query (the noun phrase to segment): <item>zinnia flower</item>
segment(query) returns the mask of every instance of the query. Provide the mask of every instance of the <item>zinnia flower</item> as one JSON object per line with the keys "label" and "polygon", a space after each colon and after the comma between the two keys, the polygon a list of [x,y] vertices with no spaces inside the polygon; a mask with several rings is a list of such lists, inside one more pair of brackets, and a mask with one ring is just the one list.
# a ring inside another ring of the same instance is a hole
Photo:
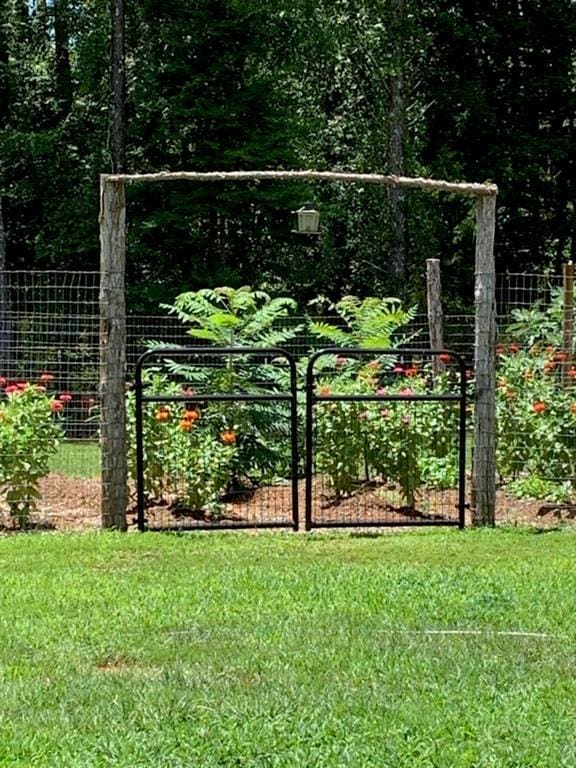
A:
{"label": "zinnia flower", "polygon": [[441,353],[439,356],[439,360],[445,364],[450,362],[451,360],[451,355],[448,353]]}
{"label": "zinnia flower", "polygon": [[155,416],[155,420],[159,422],[165,422],[169,420],[170,416],[170,411],[166,408],[161,408],[156,411]]}
{"label": "zinnia flower", "polygon": [[179,423],[179,428],[180,430],[185,432],[189,431],[193,428],[194,424],[193,421],[186,419],[182,419]]}
{"label": "zinnia flower", "polygon": [[330,395],[331,391],[329,387],[328,386],[324,386],[320,388],[319,392],[319,396],[322,397],[326,397]]}
{"label": "zinnia flower", "polygon": [[232,430],[226,430],[221,433],[220,437],[222,442],[226,445],[234,445],[236,442],[236,433]]}
{"label": "zinnia flower", "polygon": [[54,375],[51,373],[47,372],[43,372],[40,376],[40,381],[43,382],[49,382],[54,380]]}
{"label": "zinnia flower", "polygon": [[544,413],[547,409],[547,404],[541,401],[537,401],[533,404],[532,408],[535,413],[538,414]]}
{"label": "zinnia flower", "polygon": [[50,406],[51,412],[55,413],[61,411],[64,407],[63,403],[57,400],[55,400],[51,402]]}
{"label": "zinnia flower", "polygon": [[59,395],[58,399],[63,402],[69,402],[72,400],[72,396],[69,392],[64,392]]}

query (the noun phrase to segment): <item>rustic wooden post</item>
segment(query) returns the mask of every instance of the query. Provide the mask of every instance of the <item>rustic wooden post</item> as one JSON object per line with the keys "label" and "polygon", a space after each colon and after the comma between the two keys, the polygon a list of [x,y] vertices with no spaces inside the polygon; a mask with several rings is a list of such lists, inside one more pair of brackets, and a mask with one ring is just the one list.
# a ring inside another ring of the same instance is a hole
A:
{"label": "rustic wooden post", "polygon": [[474,454],[472,488],[473,498],[472,520],[474,525],[495,525],[496,469],[495,355],[496,337],[495,275],[494,247],[496,206],[495,195],[477,197],[476,220],[475,286],[475,381],[476,391],[474,437]]}
{"label": "rustic wooden post", "polygon": [[100,389],[102,470],[101,478],[102,498],[101,507],[102,527],[126,530],[127,480],[125,398],[126,356],[125,282],[126,220],[125,183],[102,175],[101,182],[100,238],[101,247],[100,306]]}
{"label": "rustic wooden post", "polygon": [[574,266],[572,261],[563,265],[563,333],[562,350],[564,354],[564,359],[562,369],[562,383],[564,387],[571,383],[571,379],[568,374],[572,366],[573,358],[574,312]]}
{"label": "rustic wooden post", "polygon": [[[440,261],[437,259],[426,259],[426,266],[427,290],[427,304],[430,345],[431,350],[439,350],[444,348],[444,322],[442,305],[441,288]],[[433,359],[433,368],[435,375],[444,370],[444,364],[438,356]]]}

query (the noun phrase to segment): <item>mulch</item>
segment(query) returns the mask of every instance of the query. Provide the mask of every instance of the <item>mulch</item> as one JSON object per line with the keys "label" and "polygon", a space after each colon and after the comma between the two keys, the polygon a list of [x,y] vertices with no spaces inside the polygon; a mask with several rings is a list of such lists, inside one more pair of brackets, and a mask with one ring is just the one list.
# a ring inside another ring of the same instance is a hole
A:
{"label": "mulch", "polygon": [[[400,525],[406,526],[457,520],[457,497],[454,491],[431,491],[417,499],[413,510],[404,506],[396,490],[380,484],[365,484],[336,503],[320,478],[316,478],[313,487],[313,516],[317,522],[351,527],[369,523],[372,527]],[[271,524],[288,528],[292,526],[292,501],[290,484],[252,488],[223,501],[223,508],[216,514],[186,509],[164,501],[152,505],[145,511],[148,528],[167,528],[181,530],[209,527],[256,527]],[[94,530],[100,528],[100,478],[84,479],[52,474],[42,480],[40,486],[42,498],[30,524],[31,528],[65,531]],[[576,506],[517,499],[500,490],[497,495],[496,519],[498,524],[529,526],[548,529],[563,523],[572,524],[576,523]],[[305,494],[303,481],[298,483],[298,495],[300,514],[300,530],[304,527]],[[7,510],[0,510],[0,530],[11,530],[13,525]],[[135,527],[135,505],[131,505],[128,516],[129,526]],[[470,523],[470,514],[467,510],[466,521]]]}

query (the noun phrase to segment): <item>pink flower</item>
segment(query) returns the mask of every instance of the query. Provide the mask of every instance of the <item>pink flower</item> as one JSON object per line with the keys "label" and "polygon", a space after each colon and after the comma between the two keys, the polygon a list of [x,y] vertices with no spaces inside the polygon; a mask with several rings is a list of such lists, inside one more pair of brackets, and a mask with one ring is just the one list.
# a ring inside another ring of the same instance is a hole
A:
{"label": "pink flower", "polygon": [[394,373],[398,374],[402,374],[404,373],[404,369],[402,365],[398,363],[394,365],[393,372]]}
{"label": "pink flower", "polygon": [[19,390],[18,386],[14,385],[10,385],[5,388],[5,392],[9,395],[19,391]]}
{"label": "pink flower", "polygon": [[0,377],[0,388],[6,387],[7,381],[5,377]]}
{"label": "pink flower", "polygon": [[412,396],[414,393],[412,389],[408,388],[403,388],[405,389],[400,390],[398,394],[401,396],[406,396],[404,397]]}
{"label": "pink flower", "polygon": [[51,402],[50,407],[50,408],[53,413],[58,412],[62,410],[64,406],[62,402],[61,402],[57,400]]}
{"label": "pink flower", "polygon": [[63,402],[70,402],[72,399],[72,395],[67,392],[63,392],[65,393],[61,393],[58,397],[59,400]]}
{"label": "pink flower", "polygon": [[405,414],[402,417],[402,422],[404,425],[408,425],[410,423],[410,419],[409,415]]}
{"label": "pink flower", "polygon": [[388,417],[390,413],[389,409],[385,408],[380,411],[380,416],[381,414],[382,418],[386,418]]}
{"label": "pink flower", "polygon": [[378,396],[386,396],[387,394],[387,390],[384,388],[381,387],[377,389],[375,394]]}
{"label": "pink flower", "polygon": [[336,359],[336,365],[337,367],[341,367],[345,365],[347,361],[347,358],[343,356],[338,356]]}

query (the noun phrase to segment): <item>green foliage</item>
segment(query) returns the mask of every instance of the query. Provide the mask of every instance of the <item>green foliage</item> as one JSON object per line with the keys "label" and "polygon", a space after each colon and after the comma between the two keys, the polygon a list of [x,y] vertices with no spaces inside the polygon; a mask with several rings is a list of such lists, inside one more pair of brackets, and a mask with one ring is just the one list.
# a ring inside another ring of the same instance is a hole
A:
{"label": "green foliage", "polygon": [[57,450],[63,431],[59,423],[58,413],[64,406],[63,402],[54,399],[39,387],[23,383],[21,387],[11,386],[6,390],[5,400],[0,404],[0,488],[15,524],[22,528],[27,525],[40,497],[39,482],[50,471],[50,460]]}
{"label": "green foliage", "polygon": [[[394,298],[385,298],[369,297],[362,299],[355,296],[346,296],[331,306],[340,319],[341,324],[329,323],[325,321],[311,321],[309,326],[312,333],[336,346],[358,346],[364,348],[386,348],[400,347],[414,337],[406,332],[404,328],[415,316],[417,308],[403,309],[401,300]],[[397,333],[402,329],[402,334]]]}

